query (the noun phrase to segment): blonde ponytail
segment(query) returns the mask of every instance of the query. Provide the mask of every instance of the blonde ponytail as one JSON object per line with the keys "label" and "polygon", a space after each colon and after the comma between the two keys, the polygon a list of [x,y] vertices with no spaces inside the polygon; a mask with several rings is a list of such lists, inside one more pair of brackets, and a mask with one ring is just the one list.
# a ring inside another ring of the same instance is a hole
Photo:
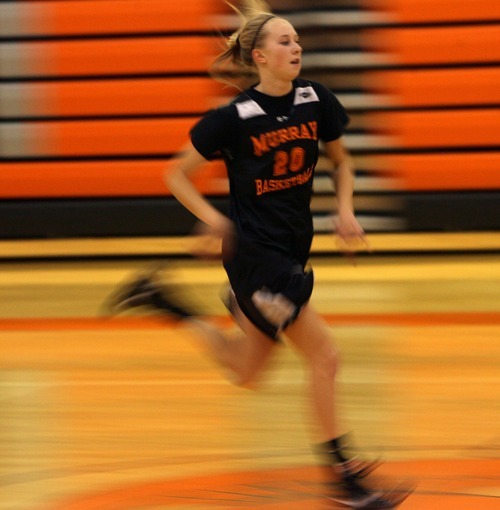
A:
{"label": "blonde ponytail", "polygon": [[210,74],[214,79],[235,87],[241,90],[258,81],[258,72],[253,62],[252,53],[253,49],[259,46],[262,39],[263,29],[266,23],[275,16],[271,11],[267,3],[262,0],[246,0],[241,2],[241,9],[227,2],[229,6],[237,13],[240,19],[240,28],[233,33],[225,42],[226,49],[216,58],[210,69]]}

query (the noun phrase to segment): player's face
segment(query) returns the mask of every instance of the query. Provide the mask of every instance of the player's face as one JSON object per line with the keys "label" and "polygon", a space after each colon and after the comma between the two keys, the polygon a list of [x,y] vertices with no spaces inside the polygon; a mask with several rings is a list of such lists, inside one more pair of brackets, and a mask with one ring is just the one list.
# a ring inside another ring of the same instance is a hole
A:
{"label": "player's face", "polygon": [[268,22],[266,27],[266,36],[263,43],[263,46],[260,50],[265,59],[266,65],[277,77],[291,80],[296,78],[300,72],[301,64],[302,48],[299,43],[299,37],[292,25],[286,20],[279,18],[275,18]]}

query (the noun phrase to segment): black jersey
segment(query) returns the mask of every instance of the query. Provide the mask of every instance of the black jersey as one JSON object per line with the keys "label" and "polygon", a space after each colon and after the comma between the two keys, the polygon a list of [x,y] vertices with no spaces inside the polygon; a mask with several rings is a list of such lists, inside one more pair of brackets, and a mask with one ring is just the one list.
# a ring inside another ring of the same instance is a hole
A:
{"label": "black jersey", "polygon": [[307,259],[313,234],[312,216],[310,210],[313,178],[319,152],[318,145],[319,140],[330,141],[340,137],[348,120],[345,110],[330,91],[318,83],[296,79],[290,94],[280,97],[272,97],[261,93],[252,88],[239,95],[228,104],[210,112],[192,128],[191,137],[194,147],[208,160],[220,153],[225,160],[230,184],[231,218],[235,223],[239,239],[243,238],[251,243],[289,254],[302,264]]}

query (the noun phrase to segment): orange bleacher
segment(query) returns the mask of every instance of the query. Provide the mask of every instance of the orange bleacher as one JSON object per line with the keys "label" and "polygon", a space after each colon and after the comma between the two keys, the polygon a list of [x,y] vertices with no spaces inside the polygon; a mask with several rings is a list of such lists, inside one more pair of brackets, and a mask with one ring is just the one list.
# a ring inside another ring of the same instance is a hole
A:
{"label": "orange bleacher", "polygon": [[496,25],[416,27],[398,27],[370,29],[365,31],[365,46],[373,51],[390,53],[390,61],[395,65],[438,65],[492,63],[500,63],[500,31]]}
{"label": "orange bleacher", "polygon": [[[364,115],[365,128],[393,136],[393,143],[388,154],[371,156],[372,168],[382,175],[388,175],[396,179],[396,189],[418,198],[420,192],[458,191],[494,192],[500,189],[500,44],[500,3],[493,0],[481,0],[457,3],[453,0],[364,0],[364,5],[386,12],[389,20],[386,27],[365,30],[365,44],[369,51],[381,51],[390,56],[387,68],[367,72],[362,82],[370,92],[384,94],[388,99],[389,108]],[[475,203],[479,203],[482,197],[478,194]]]}
{"label": "orange bleacher", "polygon": [[500,152],[474,152],[460,153],[445,152],[437,154],[433,153],[427,154],[389,154],[372,156],[371,162],[374,168],[379,170],[381,174],[386,175],[397,180],[398,189],[409,191],[496,190],[500,189]]}
{"label": "orange bleacher", "polygon": [[[117,0],[57,0],[53,1],[41,0],[40,1],[20,2],[11,14],[12,36],[58,36],[136,33],[179,32],[197,32],[215,29],[211,18],[218,7],[219,2],[215,0],[190,0],[174,1],[152,0],[129,1]],[[8,25],[5,34],[9,35]]]}
{"label": "orange bleacher", "polygon": [[393,105],[397,107],[423,107],[500,104],[500,68],[496,67],[478,68],[426,69],[401,69],[370,72],[366,74],[364,82],[367,89],[375,93],[389,94],[393,100]]}
{"label": "orange bleacher", "polygon": [[425,23],[448,22],[469,22],[486,21],[490,20],[497,21],[500,19],[500,3],[496,0],[386,0],[362,0],[362,5],[368,9],[374,9],[387,14],[390,20],[400,24],[405,23]]}
{"label": "orange bleacher", "polygon": [[[0,199],[18,199],[118,197],[154,197],[168,194],[162,176],[171,163],[169,159],[186,142],[190,127],[203,112],[217,104],[220,96],[234,92],[225,90],[207,76],[207,67],[221,47],[213,15],[223,4],[216,0],[39,0],[11,3],[12,32],[9,36],[10,23],[3,23],[3,35],[14,39],[2,47],[2,75],[9,80],[2,88],[5,139],[0,148]],[[398,186],[390,191],[405,193],[446,190],[499,190],[500,144],[500,33],[498,26],[500,3],[496,0],[461,1],[458,9],[455,0],[363,0],[363,6],[386,13],[385,22],[360,29],[366,53],[384,53],[383,65],[361,70],[354,66],[351,72],[362,74],[365,91],[390,97],[385,106],[353,113],[367,133],[383,134],[382,140],[393,140],[386,146],[375,147],[374,154],[362,146],[372,164],[366,166],[381,175],[394,177]],[[217,195],[228,193],[222,163],[207,164],[196,183],[205,194]]]}
{"label": "orange bleacher", "polygon": [[[101,197],[130,197],[171,195],[164,183],[164,178],[172,166],[172,161],[119,160],[121,161],[104,161],[38,162],[4,163],[0,167],[2,185],[0,189],[0,199],[70,198]],[[228,194],[228,185],[222,160],[212,163],[207,163],[194,178],[195,185],[206,195],[215,195]]]}
{"label": "orange bleacher", "polygon": [[[6,99],[2,106],[9,123],[4,129],[5,141],[0,149],[4,161],[0,166],[0,197],[6,199],[80,197],[78,198],[152,196],[169,194],[163,182],[164,173],[171,163],[169,156],[177,152],[187,140],[189,129],[201,114],[216,104],[222,88],[206,75],[209,64],[220,47],[219,35],[215,35],[212,17],[220,7],[216,0],[185,0],[181,1],[145,0],[138,2],[119,0],[94,0],[78,1],[21,1],[8,10],[13,33],[9,33],[9,23],[3,24],[4,35],[16,38],[2,51],[2,69],[5,77],[11,80],[1,91]],[[207,194],[227,193],[227,189],[212,175],[220,175],[225,171],[220,163],[208,164],[195,183]]]}
{"label": "orange bleacher", "polygon": [[190,118],[177,118],[99,120],[69,121],[47,121],[28,123],[19,123],[16,127],[16,134],[21,143],[6,149],[8,157],[52,158],[57,157],[95,157],[145,155],[152,155],[163,156],[175,153],[186,143],[188,133],[194,121]]}
{"label": "orange bleacher", "polygon": [[[397,137],[399,146],[416,150],[434,149],[445,146],[453,148],[494,146],[500,143],[499,109],[490,106],[500,103],[500,67],[451,67],[447,66],[442,68],[390,69],[368,72],[364,84],[371,92],[389,94],[397,111],[388,111],[366,116],[367,125],[376,130],[382,128]],[[442,154],[399,154],[372,157],[373,166],[382,172],[398,178],[398,188],[408,191],[423,190],[495,189],[500,187],[500,152],[494,151],[484,153],[468,152],[458,154],[444,150]],[[397,34],[406,33],[389,42],[388,34],[376,44],[392,46],[398,61],[406,63],[419,61],[433,64],[443,57],[443,52],[453,52],[453,46],[449,44],[454,38],[457,42],[454,59],[460,63],[469,61],[472,55],[480,62],[490,52],[497,52],[500,46],[494,45],[486,51],[482,48],[487,45],[475,36],[485,28],[456,26],[451,29],[398,29]],[[425,2],[405,2],[382,0],[376,4],[392,4],[400,19],[417,22],[427,13],[434,19],[445,20],[480,12],[470,3],[463,3],[464,9],[448,10],[449,2],[437,0],[429,11]],[[414,48],[419,44],[419,50],[412,58],[406,45],[415,37]],[[438,40],[432,36],[442,36],[447,33],[447,45],[445,49],[439,47]],[[496,27],[489,27],[484,36],[489,42]],[[467,51],[460,51],[459,41],[467,47]],[[493,9],[480,15],[492,16]],[[470,41],[471,29],[474,36]]]}
{"label": "orange bleacher", "polygon": [[198,114],[216,105],[215,98],[219,93],[221,88],[209,77],[180,77],[175,79],[164,78],[154,79],[141,78],[135,79],[117,79],[74,81],[49,81],[20,83],[10,87],[9,96],[9,103],[4,106],[8,116],[47,117],[70,117],[128,115],[169,115]]}
{"label": "orange bleacher", "polygon": [[419,149],[455,147],[487,147],[500,145],[500,108],[492,108],[488,109],[398,111],[367,114],[364,121],[374,130],[395,136],[395,147]]}
{"label": "orange bleacher", "polygon": [[101,76],[159,74],[206,73],[217,44],[212,36],[184,36],[133,38],[114,38],[110,39],[34,41],[14,43],[4,51],[4,76],[8,78],[57,78]]}

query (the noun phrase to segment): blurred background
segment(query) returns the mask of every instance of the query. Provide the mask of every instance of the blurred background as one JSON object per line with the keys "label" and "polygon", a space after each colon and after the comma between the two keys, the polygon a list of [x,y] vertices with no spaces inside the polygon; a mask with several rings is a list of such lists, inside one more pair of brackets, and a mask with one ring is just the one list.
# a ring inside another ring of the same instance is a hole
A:
{"label": "blurred background", "polygon": [[[1,122],[0,213],[0,238],[7,239],[186,235],[192,228],[193,219],[166,193],[161,177],[169,158],[183,145],[190,126],[202,113],[237,92],[217,85],[207,77],[207,66],[220,47],[220,35],[235,26],[235,18],[219,0],[145,1],[121,0],[38,1],[7,1],[0,4],[1,67],[0,102]],[[322,81],[335,92],[353,118],[345,139],[358,167],[356,208],[363,225],[368,232],[445,232],[498,230],[500,219],[500,39],[498,2],[491,0],[271,0],[270,6],[297,26],[304,49],[303,77]],[[331,186],[326,174],[326,161],[319,161],[313,210],[318,234],[329,228],[328,214],[332,213]],[[198,185],[223,209],[228,199],[222,164],[211,165]]]}

